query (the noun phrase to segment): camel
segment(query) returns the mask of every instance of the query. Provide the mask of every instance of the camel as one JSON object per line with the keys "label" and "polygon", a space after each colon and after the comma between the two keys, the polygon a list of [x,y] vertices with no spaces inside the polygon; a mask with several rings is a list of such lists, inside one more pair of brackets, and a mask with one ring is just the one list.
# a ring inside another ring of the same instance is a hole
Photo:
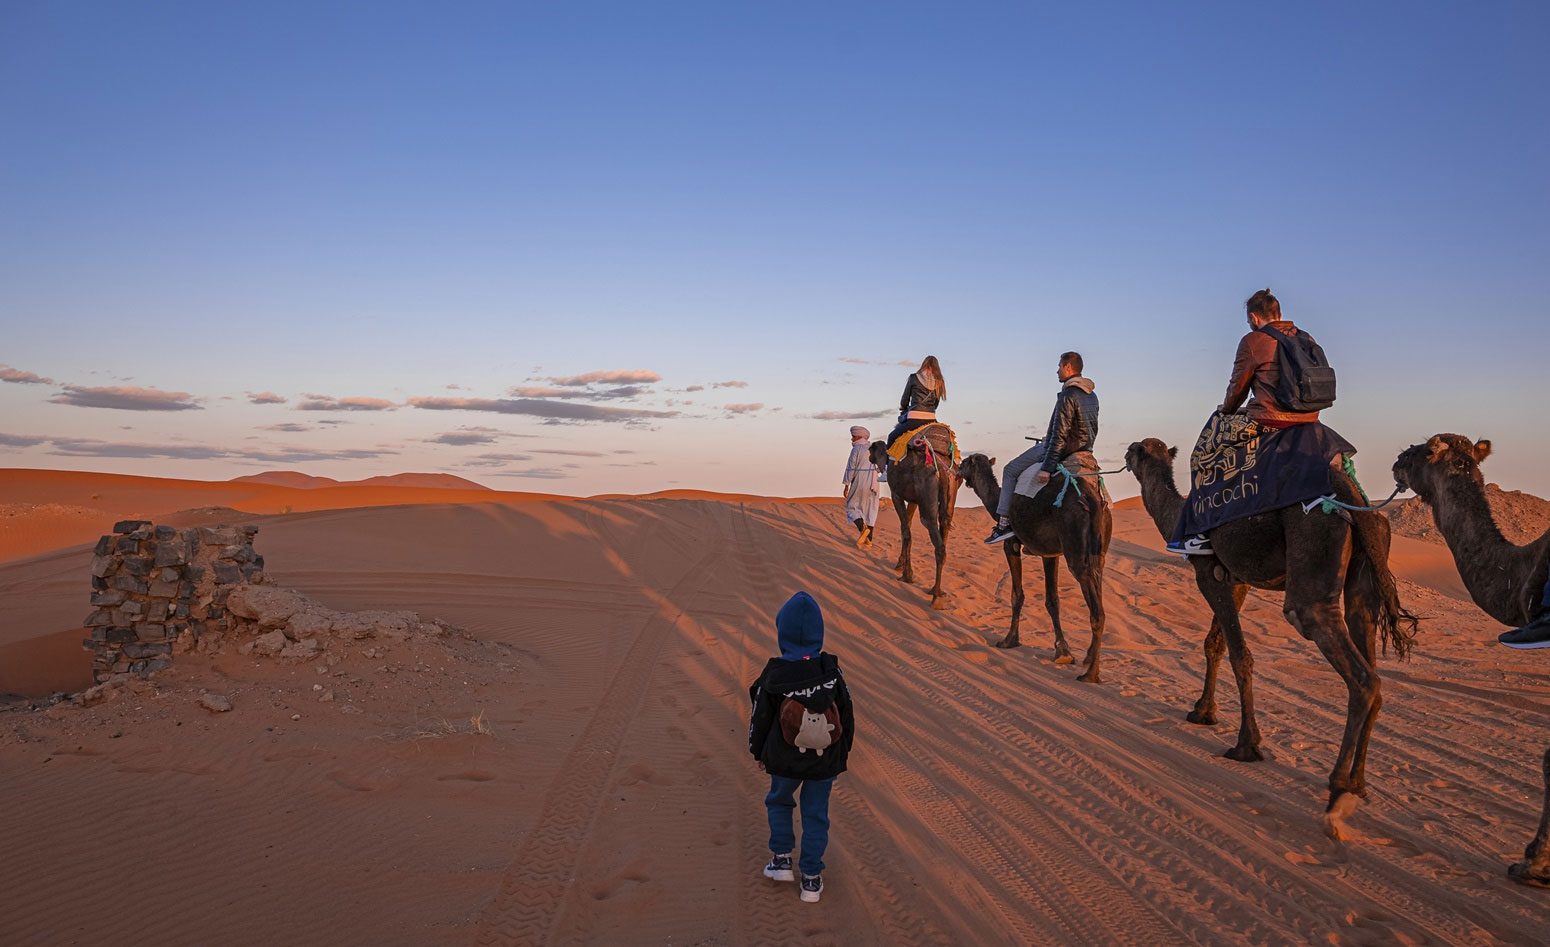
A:
{"label": "camel", "polygon": [[[1480,465],[1492,451],[1488,439],[1475,442],[1456,434],[1437,434],[1423,444],[1409,447],[1399,455],[1393,467],[1396,485],[1410,489],[1431,508],[1435,522],[1450,549],[1472,601],[1494,619],[1510,626],[1527,624],[1540,611],[1544,585],[1550,575],[1550,531],[1528,545],[1517,546],[1504,537],[1494,522],[1486,497]],[[1525,851],[1525,860],[1508,868],[1510,876],[1521,883],[1550,888],[1550,749],[1544,759],[1545,800],[1538,832]]]}
{"label": "camel", "polygon": [[912,583],[914,579],[911,557],[912,538],[911,525],[917,508],[935,549],[935,582],[930,590],[932,610],[944,610],[947,606],[946,595],[942,588],[942,575],[947,555],[947,543],[961,478],[951,462],[952,447],[945,436],[932,439],[931,460],[927,460],[927,452],[913,443],[902,461],[894,462],[887,454],[887,445],[882,441],[873,441],[869,451],[872,462],[885,471],[894,507],[900,523],[901,551],[895,567],[904,583]]}
{"label": "camel", "polygon": [[[1058,476],[1031,498],[1015,494],[1008,513],[1015,536],[1002,543],[1012,582],[1012,613],[1010,630],[995,646],[1008,649],[1020,646],[1020,615],[1024,602],[1021,556],[1025,550],[1043,560],[1045,583],[1045,603],[1052,622],[1055,639],[1055,664],[1068,664],[1074,662],[1060,622],[1058,591],[1058,560],[1064,556],[1068,569],[1080,586],[1089,612],[1092,634],[1081,682],[1101,683],[1100,662],[1105,619],[1103,603],[1103,575],[1112,528],[1112,515],[1091,478],[1079,478],[1059,507],[1053,505],[1062,487]],[[959,471],[994,520],[1000,489],[993,458],[974,453],[962,461]]]}
{"label": "camel", "polygon": [[[1215,556],[1192,558],[1198,586],[1215,618],[1206,641],[1206,690],[1187,719],[1204,724],[1215,719],[1214,686],[1224,638],[1240,694],[1241,718],[1237,743],[1223,755],[1243,763],[1263,760],[1253,706],[1251,657],[1238,617],[1247,587],[1286,592],[1283,611],[1291,626],[1315,644],[1348,687],[1347,723],[1331,776],[1323,829],[1338,841],[1346,832],[1345,822],[1366,794],[1365,765],[1370,738],[1382,701],[1376,664],[1378,636],[1402,657],[1409,653],[1417,620],[1400,605],[1394,578],[1388,567],[1389,534],[1387,519],[1376,513],[1356,513],[1351,517],[1305,512],[1295,506],[1226,523],[1210,532]],[[1176,451],[1153,437],[1130,445],[1125,459],[1141,485],[1143,504],[1165,538],[1171,535],[1185,500],[1176,490],[1172,466]],[[1339,471],[1334,476],[1337,497],[1354,505],[1364,502],[1358,485]]]}

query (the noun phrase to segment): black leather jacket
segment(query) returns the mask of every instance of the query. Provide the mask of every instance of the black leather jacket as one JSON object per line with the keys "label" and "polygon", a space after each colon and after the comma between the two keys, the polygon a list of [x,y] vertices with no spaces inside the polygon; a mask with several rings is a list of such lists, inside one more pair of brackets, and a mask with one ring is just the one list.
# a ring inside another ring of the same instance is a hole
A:
{"label": "black leather jacket", "polygon": [[936,393],[919,379],[918,373],[912,373],[909,377],[900,402],[900,412],[919,411],[935,412],[939,404],[940,400]]}
{"label": "black leather jacket", "polygon": [[1093,383],[1084,377],[1078,375],[1064,384],[1058,396],[1043,443],[1046,451],[1042,469],[1052,474],[1060,462],[1073,453],[1093,450],[1098,430],[1099,401],[1093,391]]}

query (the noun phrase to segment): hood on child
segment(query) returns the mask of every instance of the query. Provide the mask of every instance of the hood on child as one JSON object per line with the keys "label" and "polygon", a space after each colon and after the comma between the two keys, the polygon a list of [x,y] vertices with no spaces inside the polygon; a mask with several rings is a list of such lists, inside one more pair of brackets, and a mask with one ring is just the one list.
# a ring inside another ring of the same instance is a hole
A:
{"label": "hood on child", "polygon": [[795,593],[781,608],[776,615],[776,626],[782,659],[789,661],[807,660],[817,656],[822,649],[824,634],[823,618],[817,602],[805,591]]}

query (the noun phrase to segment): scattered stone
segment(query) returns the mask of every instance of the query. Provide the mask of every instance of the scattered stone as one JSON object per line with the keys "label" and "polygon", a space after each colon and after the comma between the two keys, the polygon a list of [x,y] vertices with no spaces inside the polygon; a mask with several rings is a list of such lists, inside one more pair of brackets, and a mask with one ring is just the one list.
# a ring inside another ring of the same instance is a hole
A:
{"label": "scattered stone", "polygon": [[290,718],[293,721],[298,721],[302,719],[301,714],[297,713],[293,713]]}
{"label": "scattered stone", "polygon": [[358,707],[352,704],[345,704],[339,709],[346,714],[360,714],[364,712]]}
{"label": "scattered stone", "polygon": [[209,693],[203,693],[199,699],[199,706],[214,713],[230,712],[233,708],[232,700],[224,695]]}
{"label": "scattered stone", "polygon": [[150,525],[150,521],[146,520],[126,520],[115,523],[113,532],[119,534],[127,534],[132,533],[139,529]]}
{"label": "scattered stone", "polygon": [[252,643],[252,651],[257,654],[268,656],[278,656],[287,646],[288,640],[282,631],[275,630],[258,636]]}
{"label": "scattered stone", "polygon": [[333,702],[335,698],[334,690],[328,689],[323,691],[319,697],[319,702]]}

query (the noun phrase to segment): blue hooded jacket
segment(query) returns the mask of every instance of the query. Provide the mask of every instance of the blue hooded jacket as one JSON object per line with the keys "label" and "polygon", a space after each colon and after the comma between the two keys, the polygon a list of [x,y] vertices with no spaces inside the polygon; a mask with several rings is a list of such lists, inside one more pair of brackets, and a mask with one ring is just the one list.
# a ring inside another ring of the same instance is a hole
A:
{"label": "blue hooded jacket", "polygon": [[806,591],[799,591],[784,604],[776,615],[776,625],[781,656],[786,661],[797,661],[816,658],[822,650],[824,638],[824,623],[818,603]]}

